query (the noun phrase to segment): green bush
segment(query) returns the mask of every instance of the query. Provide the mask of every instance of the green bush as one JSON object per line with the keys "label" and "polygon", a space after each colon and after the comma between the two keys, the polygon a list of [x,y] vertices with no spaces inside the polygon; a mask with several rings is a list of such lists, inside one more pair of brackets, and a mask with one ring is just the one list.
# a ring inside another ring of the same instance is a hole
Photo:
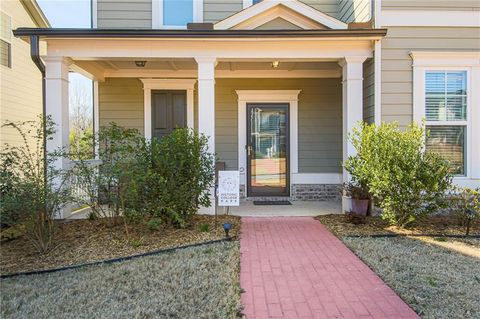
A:
{"label": "green bush", "polygon": [[[92,215],[96,217],[111,217],[114,221],[124,213],[126,214],[131,194],[131,187],[135,187],[138,177],[144,175],[148,167],[144,160],[140,157],[142,150],[146,148],[146,143],[144,139],[136,129],[126,129],[111,122],[110,126],[102,127],[96,137],[96,142],[98,146],[98,159],[102,162],[98,166],[89,161],[84,159],[76,160],[74,170],[77,184],[83,190],[76,199],[78,203],[88,205],[91,209]],[[125,216],[132,220],[135,216]]]}
{"label": "green bush", "polygon": [[154,219],[150,219],[147,223],[147,226],[150,231],[156,231],[160,230],[160,228],[163,222],[162,221],[160,218],[152,218]]}
{"label": "green bush", "polygon": [[184,227],[189,217],[196,212],[200,206],[207,206],[211,205],[209,190],[214,180],[214,156],[208,152],[207,143],[207,138],[196,133],[190,129],[177,129],[169,135],[147,142],[136,130],[126,129],[113,123],[108,127],[102,128],[98,137],[99,157],[102,162],[99,167],[94,167],[84,160],[77,161],[76,171],[78,175],[78,181],[88,195],[87,203],[98,217],[117,217],[123,214],[128,222],[135,222],[155,217],[159,217],[179,227]]}
{"label": "green bush", "polygon": [[51,140],[54,133],[54,124],[48,116],[46,120],[44,133],[42,117],[37,122],[31,121],[19,123],[15,122],[6,122],[1,126],[12,128],[21,138],[22,142],[20,146],[3,145],[0,157],[0,217],[2,224],[19,227],[25,230],[25,235],[39,252],[46,253],[52,248],[55,232],[55,218],[57,213],[66,205],[71,202],[70,190],[68,186],[69,170],[61,170],[56,168],[57,161],[61,161],[65,154],[61,149],[48,153],[46,161],[44,161],[44,135],[47,140]]}
{"label": "green bush", "polygon": [[202,223],[204,224],[201,224],[198,226],[198,230],[201,232],[209,232],[209,224],[208,224]]}
{"label": "green bush", "polygon": [[396,123],[384,123],[379,126],[365,124],[359,128],[354,130],[349,137],[357,151],[357,155],[349,158],[344,164],[345,168],[351,175],[353,181],[366,188],[383,210],[381,216],[392,224],[403,227],[420,217],[427,215],[444,206],[445,193],[451,188],[451,176],[449,163],[436,154],[425,150],[425,133],[424,129],[415,125],[410,126],[404,130],[400,130]]}
{"label": "green bush", "polygon": [[155,211],[150,208],[151,213],[167,217],[175,226],[183,227],[191,215],[196,213],[201,206],[211,206],[210,189],[214,182],[214,155],[208,152],[208,139],[190,129],[177,129],[173,132],[160,139],[153,139],[150,145],[151,169],[147,178],[147,187],[148,191],[147,202],[154,204]]}

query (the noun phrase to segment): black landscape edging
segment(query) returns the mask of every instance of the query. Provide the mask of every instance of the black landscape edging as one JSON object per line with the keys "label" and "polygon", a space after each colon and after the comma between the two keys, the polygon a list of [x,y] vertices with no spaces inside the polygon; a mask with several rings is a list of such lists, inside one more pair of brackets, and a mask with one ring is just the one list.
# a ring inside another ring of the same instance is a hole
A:
{"label": "black landscape edging", "polygon": [[174,247],[168,248],[159,249],[144,253],[127,256],[104,260],[85,263],[78,264],[55,268],[34,271],[13,273],[2,275],[0,275],[0,279],[2,279],[20,276],[25,276],[41,274],[52,273],[67,270],[76,269],[88,266],[92,266],[106,264],[111,264],[126,261],[143,257],[151,256],[175,251],[193,247],[196,247],[223,242],[227,242],[232,240],[232,237],[226,238],[197,243]]}
{"label": "black landscape edging", "polygon": [[375,234],[371,235],[353,235],[339,236],[346,238],[360,238],[364,237],[379,238],[384,238],[405,237],[418,237],[447,238],[471,238],[473,239],[480,238],[480,234],[478,235],[465,235],[445,234]]}

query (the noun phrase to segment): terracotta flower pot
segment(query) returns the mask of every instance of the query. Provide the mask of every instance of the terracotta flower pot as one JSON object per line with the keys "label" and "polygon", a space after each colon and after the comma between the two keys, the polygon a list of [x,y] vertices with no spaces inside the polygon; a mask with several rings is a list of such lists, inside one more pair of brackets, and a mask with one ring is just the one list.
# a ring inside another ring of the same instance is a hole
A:
{"label": "terracotta flower pot", "polygon": [[367,199],[356,199],[352,198],[352,208],[351,210],[353,214],[361,216],[366,216],[368,211],[369,200]]}

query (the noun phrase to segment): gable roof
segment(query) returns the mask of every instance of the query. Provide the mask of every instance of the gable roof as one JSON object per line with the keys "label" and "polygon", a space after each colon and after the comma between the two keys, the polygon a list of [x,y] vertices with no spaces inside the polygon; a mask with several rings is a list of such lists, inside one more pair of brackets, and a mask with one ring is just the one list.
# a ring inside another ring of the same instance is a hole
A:
{"label": "gable roof", "polygon": [[297,0],[264,0],[214,24],[214,29],[218,30],[237,29],[244,29],[249,30],[254,29],[276,18],[281,18],[298,26],[303,29],[348,29],[347,24]]}
{"label": "gable roof", "polygon": [[37,27],[44,28],[51,28],[50,24],[48,20],[41,9],[36,0],[20,0],[20,1],[29,15],[30,15]]}

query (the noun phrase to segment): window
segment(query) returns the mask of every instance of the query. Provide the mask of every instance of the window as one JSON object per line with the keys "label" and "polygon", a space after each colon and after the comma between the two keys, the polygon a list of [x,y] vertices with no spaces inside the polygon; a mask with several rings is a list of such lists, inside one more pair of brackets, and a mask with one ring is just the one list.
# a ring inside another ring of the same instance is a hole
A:
{"label": "window", "polygon": [[194,22],[199,23],[203,22],[203,0],[152,0],[152,25],[153,29],[185,29],[188,23]]}
{"label": "window", "polygon": [[193,22],[193,0],[163,0],[163,24],[166,26],[184,26],[188,23]]}
{"label": "window", "polygon": [[11,67],[11,39],[12,35],[11,28],[11,18],[7,15],[2,12],[0,14],[0,64],[7,67]]}
{"label": "window", "polygon": [[452,166],[452,172],[457,175],[466,175],[466,141],[468,125],[467,118],[467,71],[426,71],[425,76],[425,112],[427,135],[426,147],[429,150],[435,151],[451,162]]}

